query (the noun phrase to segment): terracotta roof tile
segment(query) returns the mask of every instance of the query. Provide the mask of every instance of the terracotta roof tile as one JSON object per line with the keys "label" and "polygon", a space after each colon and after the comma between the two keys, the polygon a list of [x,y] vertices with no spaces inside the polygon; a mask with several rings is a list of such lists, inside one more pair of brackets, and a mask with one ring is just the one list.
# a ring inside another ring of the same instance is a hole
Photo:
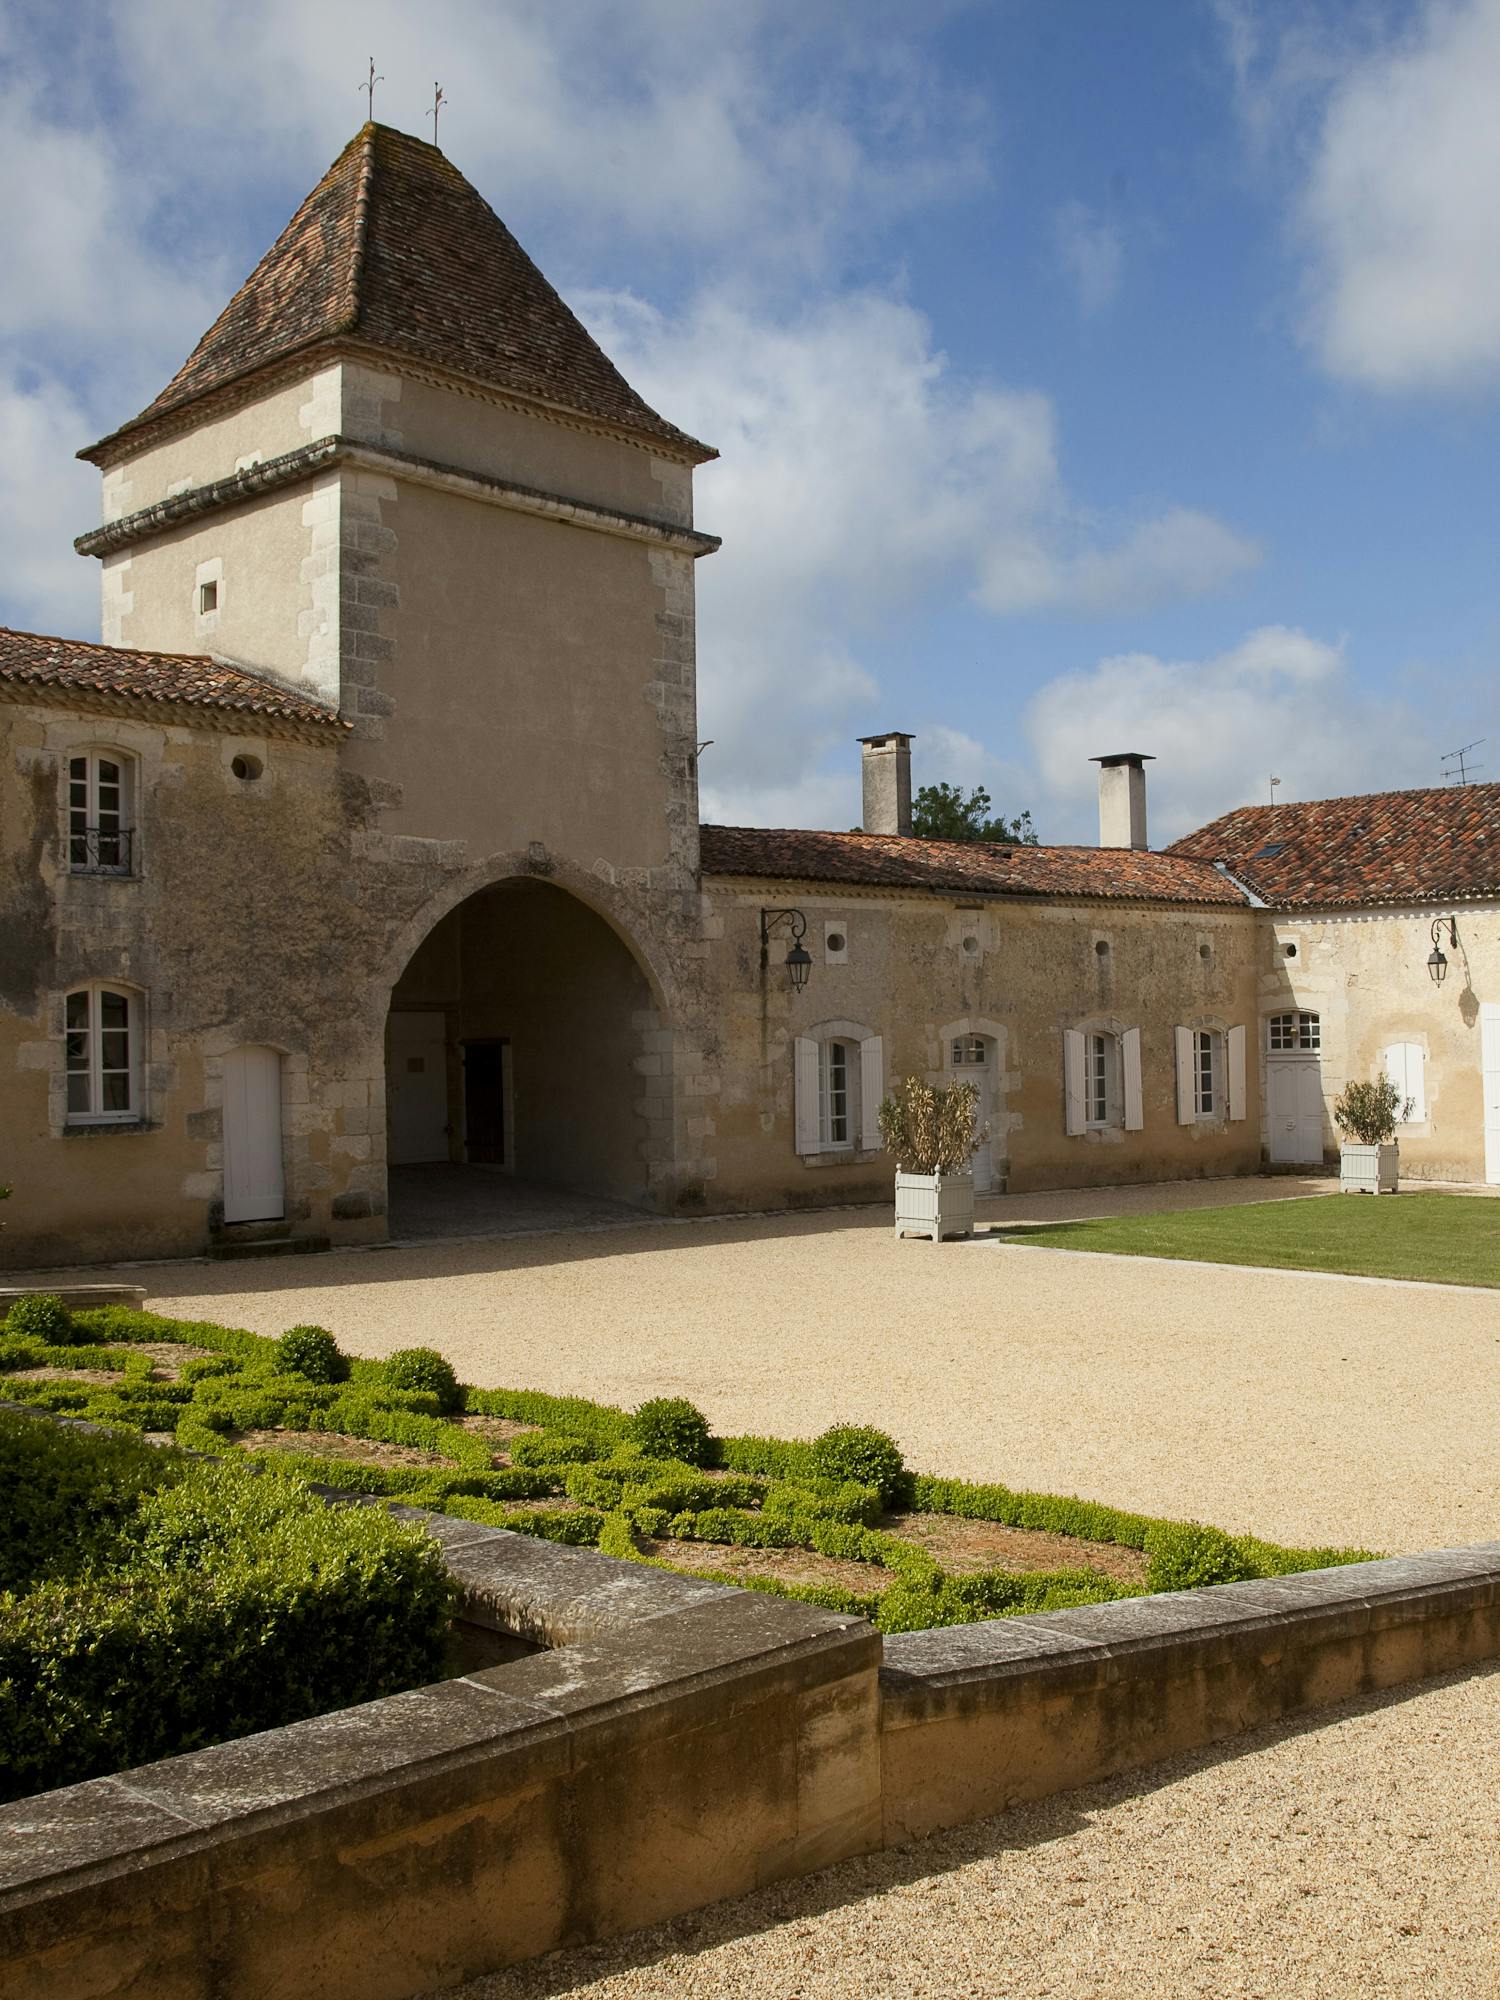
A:
{"label": "terracotta roof tile", "polygon": [[1024,896],[1059,896],[1245,905],[1245,897],[1207,862],[1138,850],[1051,846],[1028,847],[809,830],[776,830],[705,825],[701,830],[702,868],[711,874],[824,881],[881,887]]}
{"label": "terracotta roof tile", "polygon": [[172,654],[121,648],[0,628],[0,689],[70,690],[79,694],[232,711],[301,724],[337,729],[346,727],[329,705],[260,677],[249,670],[205,655]]}
{"label": "terracotta roof tile", "polygon": [[384,350],[491,387],[513,391],[655,439],[699,460],[716,455],[665,420],[636,394],[478,192],[436,147],[386,126],[368,123],[345,148],[161,394],[140,415],[84,454],[93,457],[141,426],[289,357],[329,343]]}
{"label": "terracotta roof tile", "polygon": [[1280,907],[1453,901],[1500,893],[1500,783],[1396,791],[1305,802],[1238,808],[1171,845],[1170,855],[1221,861],[1266,902]]}

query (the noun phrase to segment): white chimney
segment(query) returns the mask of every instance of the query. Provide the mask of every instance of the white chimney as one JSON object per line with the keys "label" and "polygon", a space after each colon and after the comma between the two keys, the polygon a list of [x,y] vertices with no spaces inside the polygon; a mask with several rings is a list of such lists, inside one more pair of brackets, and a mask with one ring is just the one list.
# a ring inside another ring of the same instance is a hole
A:
{"label": "white chimney", "polygon": [[863,829],[867,834],[910,836],[912,829],[911,753],[912,735],[900,732],[889,732],[862,739]]}
{"label": "white chimney", "polygon": [[1155,760],[1150,754],[1130,752],[1099,756],[1090,760],[1099,764],[1099,846],[1145,850],[1148,846],[1145,762]]}

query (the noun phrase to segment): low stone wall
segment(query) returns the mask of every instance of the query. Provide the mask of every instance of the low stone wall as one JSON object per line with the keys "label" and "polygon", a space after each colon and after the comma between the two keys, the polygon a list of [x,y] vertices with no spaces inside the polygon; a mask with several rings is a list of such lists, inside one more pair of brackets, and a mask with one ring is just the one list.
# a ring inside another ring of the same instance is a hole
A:
{"label": "low stone wall", "polygon": [[1288,1714],[1500,1656],[1500,1549],[1500,1543],[888,1638],[882,1680],[883,1837],[888,1846],[1225,1738]]}
{"label": "low stone wall", "polygon": [[464,1617],[552,1649],[455,1680],[0,1808],[0,1992],[6,2000],[398,2000],[566,1944],[603,1937],[1213,1740],[1301,1708],[1500,1655],[1500,1545],[887,1639],[857,1620],[443,1517],[404,1509],[438,1537],[464,1590]]}

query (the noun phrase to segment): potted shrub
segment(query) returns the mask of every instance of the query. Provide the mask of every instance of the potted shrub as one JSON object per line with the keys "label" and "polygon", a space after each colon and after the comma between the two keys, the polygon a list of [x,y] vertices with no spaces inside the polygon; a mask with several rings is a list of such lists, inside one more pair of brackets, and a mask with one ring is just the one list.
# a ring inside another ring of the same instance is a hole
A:
{"label": "potted shrub", "polygon": [[977,1124],[978,1089],[965,1080],[941,1088],[909,1075],[879,1107],[879,1125],[885,1148],[895,1158],[896,1235],[921,1234],[935,1241],[972,1235],[974,1193],[972,1155],[987,1135]]}
{"label": "potted shrub", "polygon": [[1403,1099],[1388,1075],[1369,1081],[1351,1081],[1333,1106],[1333,1116],[1344,1140],[1340,1153],[1340,1184],[1343,1191],[1378,1193],[1398,1191],[1399,1148],[1395,1137],[1397,1125],[1410,1111],[1411,1099]]}

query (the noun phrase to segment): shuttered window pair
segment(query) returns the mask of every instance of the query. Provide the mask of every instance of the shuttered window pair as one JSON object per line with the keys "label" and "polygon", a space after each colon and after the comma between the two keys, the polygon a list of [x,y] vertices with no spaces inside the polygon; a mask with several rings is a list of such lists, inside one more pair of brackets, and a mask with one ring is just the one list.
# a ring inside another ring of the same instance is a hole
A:
{"label": "shuttered window pair", "polygon": [[[1069,1136],[1113,1128],[1135,1131],[1143,1129],[1141,1032],[1134,1028],[1119,1031],[1064,1031],[1065,1121]],[[1187,1125],[1205,1119],[1243,1120],[1246,1114],[1246,1030],[1239,1026],[1226,1032],[1182,1026],[1175,1030],[1177,1122]]]}
{"label": "shuttered window pair", "polygon": [[884,1095],[883,1038],[849,1032],[820,1038],[798,1037],[794,1044],[795,1143],[798,1155],[811,1156],[827,1153],[869,1151],[879,1148],[878,1111]]}

